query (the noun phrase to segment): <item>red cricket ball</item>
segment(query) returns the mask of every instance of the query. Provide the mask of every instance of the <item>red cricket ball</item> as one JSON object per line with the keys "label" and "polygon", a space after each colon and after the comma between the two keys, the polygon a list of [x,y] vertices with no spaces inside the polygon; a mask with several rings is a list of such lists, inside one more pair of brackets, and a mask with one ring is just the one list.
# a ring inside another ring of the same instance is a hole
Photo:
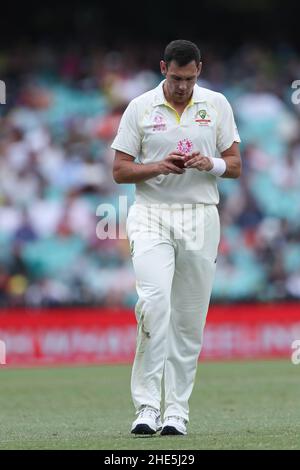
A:
{"label": "red cricket ball", "polygon": [[180,160],[174,160],[174,164],[178,167],[180,168],[184,168],[184,165],[186,160],[184,159]]}

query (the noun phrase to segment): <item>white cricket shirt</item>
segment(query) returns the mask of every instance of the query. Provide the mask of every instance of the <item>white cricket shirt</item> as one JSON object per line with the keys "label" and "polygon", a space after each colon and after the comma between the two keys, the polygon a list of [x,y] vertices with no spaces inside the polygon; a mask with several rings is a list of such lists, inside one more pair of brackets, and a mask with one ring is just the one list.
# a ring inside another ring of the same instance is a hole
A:
{"label": "white cricket shirt", "polygon": [[[198,151],[205,156],[220,157],[220,153],[229,148],[233,142],[240,142],[239,136],[231,107],[224,95],[195,85],[192,97],[181,117],[166,100],[163,93],[163,80],[156,88],[132,100],[123,114],[117,134],[111,146],[113,149],[121,151],[134,157],[138,162],[143,164],[155,162],[163,159],[171,152],[177,150],[187,153]],[[136,184],[136,203],[141,204],[146,204],[166,202],[170,204],[175,203],[183,204],[194,203],[217,204],[219,200],[216,177],[206,172],[195,169],[186,169],[185,173],[180,175],[172,174],[158,176]]]}

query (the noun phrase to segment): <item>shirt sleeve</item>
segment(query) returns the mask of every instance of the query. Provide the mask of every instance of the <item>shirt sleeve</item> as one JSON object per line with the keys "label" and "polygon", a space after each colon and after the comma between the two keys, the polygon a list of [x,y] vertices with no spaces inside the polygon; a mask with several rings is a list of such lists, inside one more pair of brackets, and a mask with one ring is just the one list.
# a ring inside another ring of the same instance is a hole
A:
{"label": "shirt sleeve", "polygon": [[225,96],[220,94],[220,103],[218,109],[217,132],[217,148],[220,153],[230,148],[233,142],[241,142],[241,141],[235,121],[232,109],[228,101]]}
{"label": "shirt sleeve", "polygon": [[136,158],[139,156],[141,149],[141,133],[138,124],[138,118],[137,105],[134,100],[130,102],[121,119],[117,134],[111,146],[114,150],[118,150],[128,154]]}

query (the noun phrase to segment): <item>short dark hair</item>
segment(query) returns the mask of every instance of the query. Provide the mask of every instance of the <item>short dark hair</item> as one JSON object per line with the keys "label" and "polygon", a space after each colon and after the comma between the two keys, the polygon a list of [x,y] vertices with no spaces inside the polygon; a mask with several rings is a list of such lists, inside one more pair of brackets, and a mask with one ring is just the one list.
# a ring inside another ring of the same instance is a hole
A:
{"label": "short dark hair", "polygon": [[168,66],[171,61],[175,61],[179,66],[184,66],[193,61],[195,61],[197,65],[200,63],[201,58],[201,54],[199,49],[197,45],[191,41],[185,40],[174,40],[167,45],[164,52],[164,60]]}

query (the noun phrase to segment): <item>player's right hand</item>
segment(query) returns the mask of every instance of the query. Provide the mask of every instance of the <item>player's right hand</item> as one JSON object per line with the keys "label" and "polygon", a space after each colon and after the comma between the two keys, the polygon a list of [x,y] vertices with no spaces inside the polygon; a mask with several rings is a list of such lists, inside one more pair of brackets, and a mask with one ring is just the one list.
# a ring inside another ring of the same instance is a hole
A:
{"label": "player's right hand", "polygon": [[158,162],[158,170],[160,174],[168,175],[169,174],[181,174],[185,173],[184,164],[186,160],[186,157],[184,153],[174,151],[167,155],[164,159],[164,160]]}

